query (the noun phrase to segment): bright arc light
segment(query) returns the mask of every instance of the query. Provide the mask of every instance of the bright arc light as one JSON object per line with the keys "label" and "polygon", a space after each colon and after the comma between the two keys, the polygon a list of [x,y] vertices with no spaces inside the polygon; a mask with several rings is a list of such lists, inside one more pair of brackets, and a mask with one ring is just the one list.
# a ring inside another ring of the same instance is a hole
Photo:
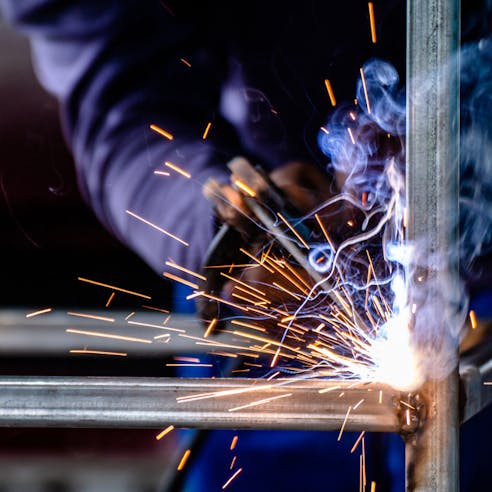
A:
{"label": "bright arc light", "polygon": [[388,384],[394,388],[404,391],[415,391],[424,383],[424,377],[417,350],[413,343],[409,325],[409,310],[406,308],[396,316],[390,319],[382,328],[377,340],[373,341],[372,348],[374,352],[373,356],[376,364],[375,373],[375,379],[381,382]]}

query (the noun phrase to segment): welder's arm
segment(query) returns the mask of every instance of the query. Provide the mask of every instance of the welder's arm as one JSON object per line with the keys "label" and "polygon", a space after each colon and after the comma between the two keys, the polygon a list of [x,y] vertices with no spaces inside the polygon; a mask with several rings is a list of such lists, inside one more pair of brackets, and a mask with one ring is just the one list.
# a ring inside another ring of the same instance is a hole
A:
{"label": "welder's arm", "polygon": [[[60,100],[65,135],[75,158],[81,189],[102,222],[158,271],[162,271],[165,260],[170,258],[190,268],[198,268],[213,233],[211,205],[202,195],[202,185],[211,176],[223,180],[228,180],[225,164],[233,155],[220,139],[221,120],[217,116],[209,138],[203,140],[202,135],[218,104],[221,79],[224,75],[223,63],[191,24],[174,17],[156,0],[109,0],[102,2],[98,0],[0,0],[3,17],[30,37],[36,71],[45,88]],[[188,247],[126,214],[127,209],[189,243]],[[186,169],[192,176],[190,180],[162,166],[166,160]],[[149,124],[156,124],[174,136],[172,141],[150,131]],[[234,140],[225,124],[227,138],[221,140],[233,145]],[[155,169],[171,172],[169,177],[153,174]]]}

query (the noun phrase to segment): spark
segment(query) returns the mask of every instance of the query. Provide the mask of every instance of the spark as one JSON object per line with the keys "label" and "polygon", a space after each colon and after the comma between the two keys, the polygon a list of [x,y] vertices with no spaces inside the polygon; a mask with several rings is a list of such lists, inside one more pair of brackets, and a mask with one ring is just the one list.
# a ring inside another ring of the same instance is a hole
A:
{"label": "spark", "polygon": [[136,314],[135,311],[130,312],[125,318],[125,322],[126,321],[132,317]]}
{"label": "spark", "polygon": [[369,492],[376,492],[376,483],[377,482],[373,481],[371,483],[371,491]]}
{"label": "spark", "polygon": [[182,471],[185,466],[188,459],[191,453],[191,449],[187,449],[183,455],[177,467],[177,471]]}
{"label": "spark", "polygon": [[70,328],[65,330],[68,334],[69,333],[84,335],[98,337],[122,340],[126,341],[143,343],[150,344],[153,342],[147,339],[137,338],[101,332],[89,331],[74,329]]}
{"label": "spark", "polygon": [[170,425],[162,431],[157,435],[155,437],[156,440],[161,440],[162,438],[173,430],[174,430],[174,426],[172,425]]}
{"label": "spark", "polygon": [[52,311],[52,308],[47,308],[40,310],[26,314],[25,317],[28,318],[34,317],[39,315],[48,313]]}
{"label": "spark", "polygon": [[133,321],[128,321],[128,324],[137,326],[141,326],[159,329],[161,330],[165,330],[172,331],[180,333],[185,333],[184,329],[175,328],[167,326],[164,326],[148,323]]}
{"label": "spark", "polygon": [[88,314],[83,313],[71,312],[67,312],[67,316],[68,315],[76,317],[79,317],[91,319],[108,322],[115,322],[115,319],[113,318],[106,317]]}
{"label": "spark", "polygon": [[204,337],[205,338],[206,338],[212,333],[217,322],[217,318],[213,318],[210,322],[205,332]]}
{"label": "spark", "polygon": [[329,79],[325,79],[324,81],[326,89],[328,93],[331,104],[334,108],[336,105],[336,100],[333,89],[331,83]]}
{"label": "spark", "polygon": [[364,91],[364,96],[365,96],[368,113],[371,114],[371,109],[370,102],[368,94],[365,76],[363,68],[360,68],[360,73]]}
{"label": "spark", "polygon": [[146,299],[151,300],[151,297],[137,292],[124,289],[116,287],[115,286],[87,279],[82,277],[78,277],[78,280],[84,282],[111,289],[124,293],[132,295]]}
{"label": "spark", "polygon": [[252,385],[247,387],[241,388],[235,388],[231,389],[205,393],[197,394],[188,396],[178,397],[176,399],[178,403],[193,401],[209,398],[214,398],[226,396],[230,396],[257,391],[271,389],[273,385]]}
{"label": "spark", "polygon": [[287,393],[285,394],[280,395],[272,397],[271,397],[256,401],[243,405],[236,407],[228,409],[229,412],[232,412],[237,411],[242,409],[260,405],[268,403],[272,401],[292,396],[292,393]]}
{"label": "spark", "polygon": [[115,292],[112,292],[109,297],[105,305],[106,308],[110,306],[111,303],[115,296]]}
{"label": "spark", "polygon": [[163,164],[167,167],[175,171],[183,176],[188,179],[190,179],[192,175],[180,167],[175,164],[168,161],[167,161]]}
{"label": "spark", "polygon": [[474,310],[470,310],[469,312],[469,316],[472,329],[476,329],[477,327],[477,320],[476,315]]}
{"label": "spark", "polygon": [[124,211],[131,216],[137,219],[162,233],[167,236],[170,237],[185,246],[189,246],[189,243],[165,230],[164,229],[149,221],[140,216],[135,213],[128,210]]}
{"label": "spark", "polygon": [[279,212],[277,212],[277,215],[287,226],[299,240],[303,245],[306,249],[310,250],[310,246],[308,244],[299,234],[295,229],[283,215]]}
{"label": "spark", "polygon": [[237,457],[238,456],[234,456],[231,462],[229,470],[230,469],[231,471],[234,467]]}
{"label": "spark", "polygon": [[350,413],[352,409],[352,406],[349,406],[347,411],[343,422],[338,436],[337,441],[340,441],[342,437],[347,421]]}
{"label": "spark", "polygon": [[145,309],[147,309],[164,313],[165,314],[169,314],[170,312],[170,311],[165,309],[152,306],[146,305],[142,305],[141,307]]}
{"label": "spark", "polygon": [[213,367],[213,364],[207,363],[166,363],[166,367]]}
{"label": "spark", "polygon": [[373,44],[376,44],[377,40],[375,19],[374,8],[373,2],[368,2],[368,7],[370,22],[371,35],[371,39]]}
{"label": "spark", "polygon": [[353,408],[354,412],[365,400],[365,399],[361,399]]}
{"label": "spark", "polygon": [[240,252],[241,252],[247,256],[259,265],[266,269],[270,273],[274,273],[274,270],[273,270],[269,267],[265,265],[263,261],[258,260],[258,259],[243,248],[240,248]]}
{"label": "spark", "polygon": [[353,144],[355,145],[355,141],[351,128],[348,127],[347,130],[348,133],[352,143]]}
{"label": "spark", "polygon": [[186,362],[193,363],[200,363],[200,359],[192,357],[176,356],[175,356],[172,358],[176,361]]}
{"label": "spark", "polygon": [[202,134],[202,139],[205,140],[207,138],[211,128],[212,124],[211,122],[208,122],[204,131],[203,136]]}
{"label": "spark", "polygon": [[78,354],[86,354],[101,355],[116,356],[125,357],[129,354],[123,352],[103,351],[96,350],[82,349],[72,349],[68,351],[70,352],[68,353]]}
{"label": "spark", "polygon": [[320,130],[323,132],[328,135],[330,134],[329,130],[326,128],[322,126],[321,125]]}
{"label": "spark", "polygon": [[201,280],[206,281],[206,277],[191,270],[181,266],[175,263],[175,262],[171,260],[165,262],[166,265],[189,274],[190,275],[195,277]]}
{"label": "spark", "polygon": [[189,68],[193,67],[192,66],[191,63],[184,58],[180,58],[180,61],[184,64]]}
{"label": "spark", "polygon": [[173,140],[173,135],[165,130],[154,124],[150,124],[150,129],[164,137],[168,139],[169,140]]}
{"label": "spark", "polygon": [[322,394],[336,390],[341,388],[341,386],[340,386],[336,385],[338,386],[333,386],[325,388],[318,390],[318,393]]}
{"label": "spark", "polygon": [[354,453],[354,452],[363,438],[365,434],[365,431],[362,431],[355,442],[351,450],[350,451],[351,454]]}
{"label": "spark", "polygon": [[155,175],[166,176],[166,177],[170,176],[170,173],[165,171],[158,170],[154,170],[153,174]]}
{"label": "spark", "polygon": [[167,278],[175,281],[185,285],[193,289],[198,289],[199,287],[198,285],[168,272],[163,272],[163,276]]}
{"label": "spark", "polygon": [[238,179],[234,179],[233,182],[238,188],[249,196],[253,198],[256,197],[256,192],[245,183],[242,181]]}
{"label": "spark", "polygon": [[237,444],[239,436],[235,435],[232,440],[230,445],[230,449],[232,452],[235,448]]}
{"label": "spark", "polygon": [[233,480],[242,472],[243,468],[239,468],[224,484],[222,487],[222,491],[223,490],[228,487]]}

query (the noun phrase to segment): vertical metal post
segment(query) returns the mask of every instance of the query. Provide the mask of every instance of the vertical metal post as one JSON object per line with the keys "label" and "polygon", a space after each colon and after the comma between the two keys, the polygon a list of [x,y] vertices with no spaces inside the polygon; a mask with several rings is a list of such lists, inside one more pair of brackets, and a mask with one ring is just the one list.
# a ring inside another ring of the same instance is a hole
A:
{"label": "vertical metal post", "polygon": [[[440,297],[436,286],[456,286],[457,262],[448,256],[457,233],[459,168],[459,71],[455,56],[459,47],[460,13],[459,0],[407,0],[407,158],[406,164],[407,182],[407,238],[419,244],[427,264],[416,265],[416,278],[410,279],[410,296],[416,298],[423,295]],[[406,443],[406,490],[414,492],[459,491],[458,449],[459,445],[458,399],[458,377],[455,371],[443,380],[430,380],[424,386],[422,393],[427,404],[427,414],[423,428]],[[428,321],[429,325],[442,323],[442,315]],[[442,313],[450,307],[442,305]]]}

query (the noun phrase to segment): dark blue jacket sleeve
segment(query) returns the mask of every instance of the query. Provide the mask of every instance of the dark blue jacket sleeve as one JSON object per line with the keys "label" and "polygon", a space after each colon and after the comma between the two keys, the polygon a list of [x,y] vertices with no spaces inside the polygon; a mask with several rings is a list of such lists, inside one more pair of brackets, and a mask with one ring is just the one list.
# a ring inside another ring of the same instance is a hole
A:
{"label": "dark blue jacket sleeve", "polygon": [[[30,37],[37,74],[44,87],[59,99],[66,138],[75,158],[81,190],[101,221],[117,236],[141,256],[157,271],[162,271],[167,258],[192,268],[198,268],[213,234],[212,210],[202,195],[202,184],[210,177],[227,180],[225,163],[235,152],[222,143],[215,126],[206,140],[202,138],[206,124],[214,118],[220,128],[220,119],[215,112],[219,104],[220,88],[227,68],[219,50],[207,45],[207,39],[193,22],[183,22],[157,0],[70,0],[0,0],[1,11],[5,18]],[[127,214],[128,210],[187,242],[188,247]],[[162,166],[166,160],[191,173],[191,180]],[[173,135],[172,141],[150,131],[150,124],[155,124]],[[171,172],[169,177],[153,173],[158,169]]]}

